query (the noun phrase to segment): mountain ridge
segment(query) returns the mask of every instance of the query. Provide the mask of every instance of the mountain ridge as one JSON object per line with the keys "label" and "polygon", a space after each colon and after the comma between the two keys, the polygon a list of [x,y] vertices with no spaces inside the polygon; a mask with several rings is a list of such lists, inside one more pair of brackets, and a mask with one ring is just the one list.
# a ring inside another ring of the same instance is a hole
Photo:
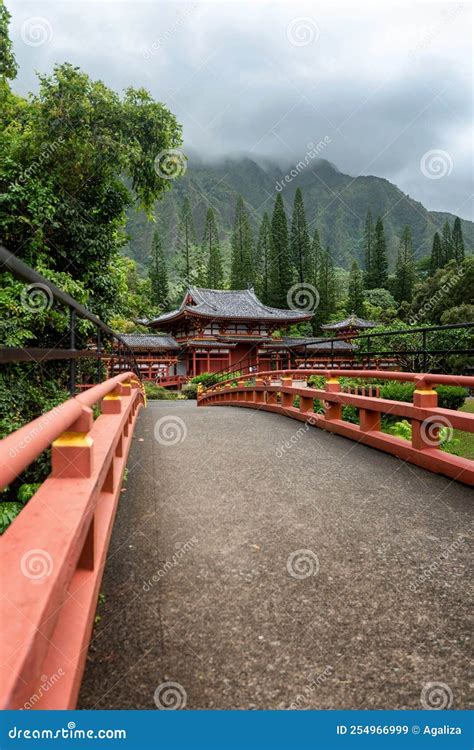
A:
{"label": "mountain ridge", "polygon": [[[336,166],[324,159],[313,160],[292,178],[289,170],[298,171],[295,165],[284,169],[278,164],[248,157],[230,157],[210,163],[195,155],[189,157],[185,174],[173,182],[173,187],[155,207],[155,218],[162,237],[167,257],[171,261],[174,254],[180,206],[186,196],[191,200],[198,239],[202,237],[205,215],[209,205],[214,209],[220,230],[225,262],[229,260],[229,242],[237,198],[241,193],[247,205],[255,240],[264,210],[271,214],[276,193],[280,191],[290,220],[295,191],[298,186],[302,191],[310,233],[318,228],[323,246],[330,247],[335,264],[348,269],[354,258],[363,263],[362,236],[367,209],[370,205],[374,220],[379,214],[383,217],[388,247],[389,265],[393,269],[403,226],[408,224],[412,227],[414,251],[417,259],[430,254],[433,234],[441,228],[446,219],[453,223],[455,216],[448,212],[430,211],[387,179],[372,175],[352,177],[341,172]],[[130,240],[125,251],[141,265],[146,263],[155,224],[136,212],[128,212],[127,230]],[[466,247],[470,252],[474,244],[474,222],[461,219]],[[290,175],[290,182],[285,180],[285,175]]]}

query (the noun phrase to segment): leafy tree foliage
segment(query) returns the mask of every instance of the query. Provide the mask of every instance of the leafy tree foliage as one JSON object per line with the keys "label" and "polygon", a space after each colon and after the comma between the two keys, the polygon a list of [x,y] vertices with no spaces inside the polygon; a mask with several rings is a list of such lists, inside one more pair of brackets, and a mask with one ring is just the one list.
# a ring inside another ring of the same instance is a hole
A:
{"label": "leafy tree foliage", "polygon": [[2,2],[0,5],[0,88],[4,82],[4,79],[15,79],[17,72],[17,66],[11,43],[9,36],[9,24],[11,17],[10,13]]}

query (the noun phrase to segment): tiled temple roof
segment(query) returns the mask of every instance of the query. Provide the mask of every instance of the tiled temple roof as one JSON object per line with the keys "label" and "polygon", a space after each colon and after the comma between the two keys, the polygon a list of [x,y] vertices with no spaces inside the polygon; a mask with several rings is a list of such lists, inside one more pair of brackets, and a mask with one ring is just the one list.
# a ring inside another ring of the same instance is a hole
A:
{"label": "tiled temple roof", "polygon": [[180,307],[170,312],[165,313],[154,320],[148,321],[148,325],[156,327],[181,317],[186,313],[209,318],[226,319],[249,319],[276,322],[280,321],[284,322],[288,321],[299,322],[308,320],[312,317],[312,313],[295,310],[286,310],[267,306],[260,302],[252,289],[242,290],[217,290],[194,287],[190,287],[187,292]]}
{"label": "tiled temple roof", "polygon": [[162,350],[179,349],[179,344],[172,336],[162,336],[146,334],[120,334],[122,339],[131,349],[144,350]]}
{"label": "tiled temple roof", "polygon": [[342,330],[350,328],[361,329],[367,328],[371,328],[376,327],[377,323],[363,319],[358,317],[353,313],[345,319],[331,324],[327,324],[321,325],[321,329],[326,330]]}

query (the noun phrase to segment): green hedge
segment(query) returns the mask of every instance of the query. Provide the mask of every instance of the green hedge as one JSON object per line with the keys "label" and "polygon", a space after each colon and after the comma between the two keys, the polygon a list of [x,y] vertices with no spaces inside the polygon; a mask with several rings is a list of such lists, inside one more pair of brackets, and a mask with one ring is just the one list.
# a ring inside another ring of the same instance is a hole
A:
{"label": "green hedge", "polygon": [[144,382],[145,393],[148,400],[175,400],[179,395],[175,392],[170,391],[163,387],[150,382]]}

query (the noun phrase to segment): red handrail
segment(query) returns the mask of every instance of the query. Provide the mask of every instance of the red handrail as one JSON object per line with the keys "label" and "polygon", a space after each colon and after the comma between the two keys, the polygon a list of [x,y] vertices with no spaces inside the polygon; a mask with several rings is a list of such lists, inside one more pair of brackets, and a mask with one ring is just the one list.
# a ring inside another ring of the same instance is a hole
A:
{"label": "red handrail", "polygon": [[[437,374],[355,370],[290,370],[286,371],[267,371],[223,381],[198,394],[198,405],[223,405],[247,407],[271,411],[303,421],[395,455],[404,460],[470,485],[474,484],[474,462],[440,450],[440,430],[444,428],[474,432],[474,415],[437,407],[438,395],[434,388],[438,385],[456,385],[474,388],[474,377]],[[367,380],[391,380],[415,383],[415,388],[412,403],[381,398],[369,390],[370,395],[342,392],[339,377],[349,377]],[[411,421],[412,439],[409,441],[381,431],[381,418],[382,414],[391,414]],[[349,423],[343,419],[342,409],[345,404],[358,408],[360,424]],[[307,375],[324,376],[325,388],[307,387]],[[324,414],[314,412],[314,398],[324,403]],[[299,407],[294,406],[295,396],[300,400]]]}
{"label": "red handrail", "polygon": [[[5,708],[63,709],[75,707],[87,653],[108,546],[133,429],[139,408],[145,400],[141,385],[132,372],[119,375],[66,402],[6,438],[0,446],[2,487],[52,443],[52,472],[2,537],[0,548],[0,572],[3,597],[0,603],[0,624],[2,631],[2,655],[0,673],[0,707]],[[101,403],[101,415],[94,421],[90,406]]]}

